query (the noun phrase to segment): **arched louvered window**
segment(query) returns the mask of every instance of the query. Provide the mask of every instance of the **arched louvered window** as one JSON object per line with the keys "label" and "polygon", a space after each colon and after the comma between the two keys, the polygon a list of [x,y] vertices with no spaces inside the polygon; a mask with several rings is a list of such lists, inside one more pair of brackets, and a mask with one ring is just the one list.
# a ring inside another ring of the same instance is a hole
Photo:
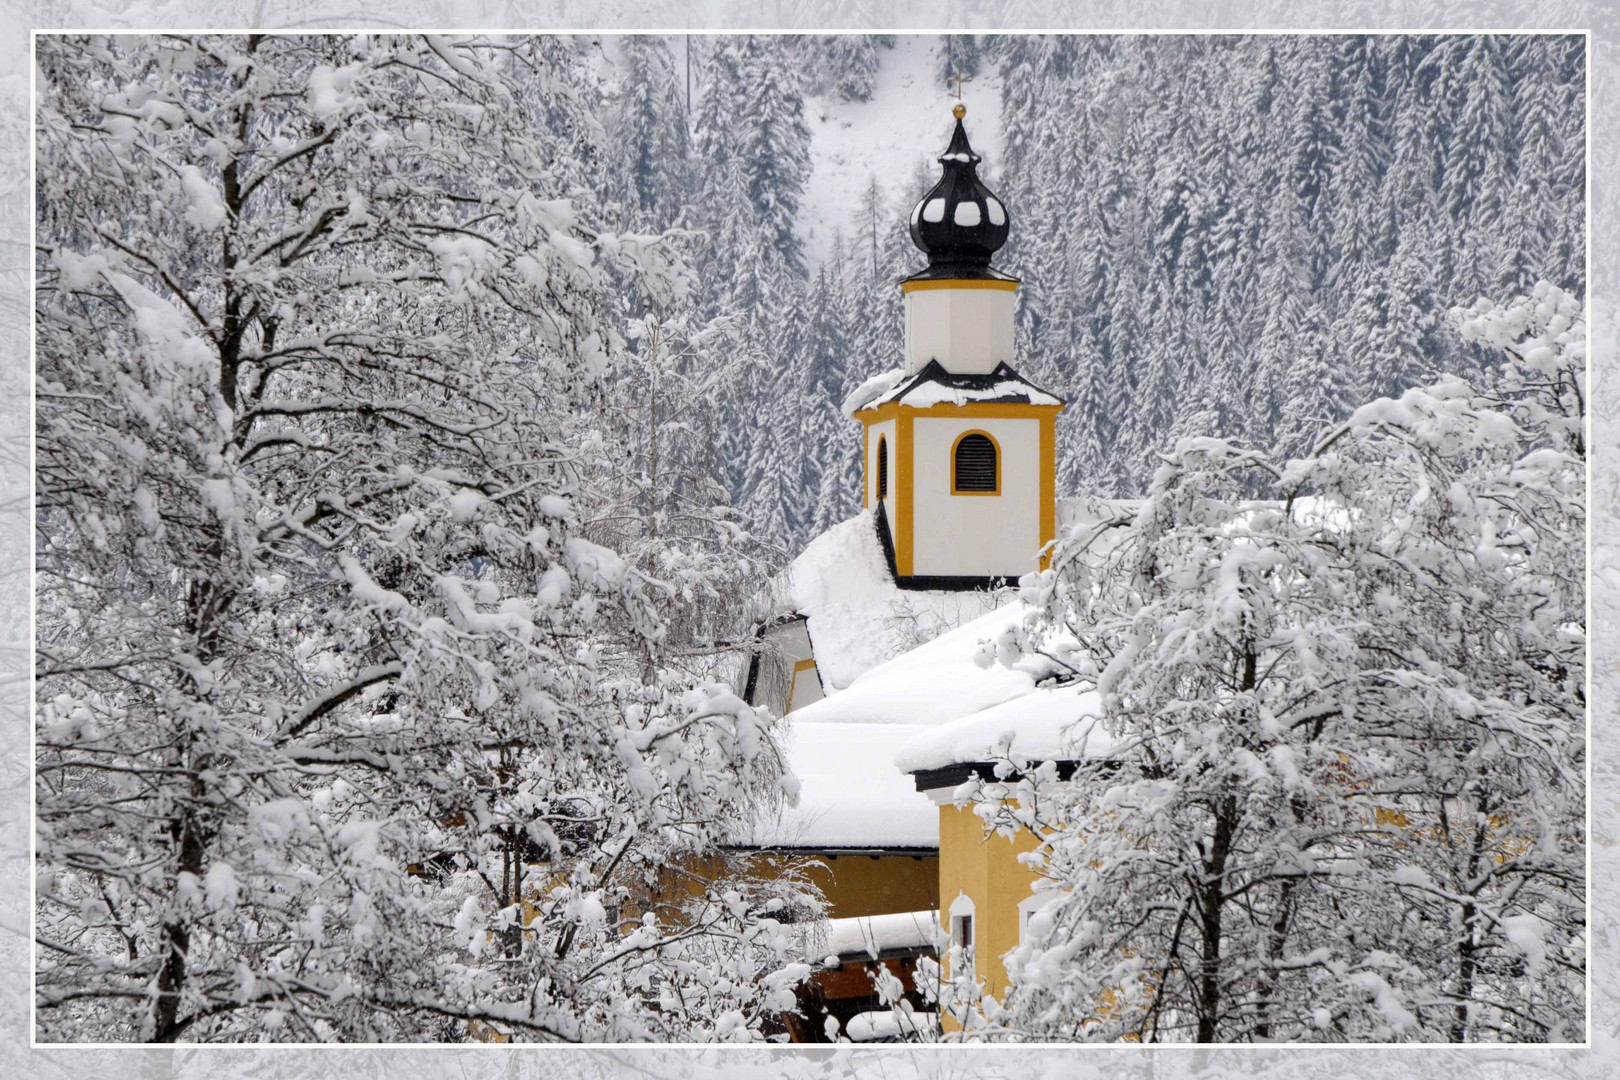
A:
{"label": "arched louvered window", "polygon": [[888,459],[886,438],[880,436],[879,445],[877,451],[877,464],[876,497],[881,500],[888,495]]}
{"label": "arched louvered window", "polygon": [[997,444],[988,434],[981,432],[969,432],[959,437],[952,449],[952,494],[991,495],[999,494],[999,454]]}

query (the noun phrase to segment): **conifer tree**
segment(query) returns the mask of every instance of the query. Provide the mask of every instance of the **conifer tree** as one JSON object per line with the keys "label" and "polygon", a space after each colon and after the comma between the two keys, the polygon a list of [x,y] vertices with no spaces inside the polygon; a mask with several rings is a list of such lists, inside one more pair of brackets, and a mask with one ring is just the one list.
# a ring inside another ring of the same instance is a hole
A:
{"label": "conifer tree", "polygon": [[630,35],[622,39],[624,72],[620,80],[618,109],[613,140],[619,166],[614,175],[624,186],[626,199],[637,227],[669,227],[680,223],[678,213],[688,202],[690,155],[689,131],[682,89],[678,84],[674,61],[666,40],[654,35]]}

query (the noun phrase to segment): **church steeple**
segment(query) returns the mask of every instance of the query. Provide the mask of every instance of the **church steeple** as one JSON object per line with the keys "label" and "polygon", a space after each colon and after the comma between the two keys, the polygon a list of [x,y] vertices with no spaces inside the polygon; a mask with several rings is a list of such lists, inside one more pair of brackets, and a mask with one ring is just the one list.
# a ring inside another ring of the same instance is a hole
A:
{"label": "church steeple", "polygon": [[1000,277],[990,268],[991,256],[1005,244],[1010,229],[1005,207],[977,176],[977,165],[982,159],[972,150],[964,126],[965,107],[959,104],[955,108],[956,123],[952,138],[944,154],[937,159],[943,167],[941,179],[916,205],[910,219],[910,233],[914,244],[928,256],[928,267],[908,280],[946,279],[969,280]]}
{"label": "church steeple", "polygon": [[913,375],[935,360],[946,372],[956,374],[988,374],[1013,361],[1016,279],[990,266],[992,257],[1007,241],[1010,222],[1005,207],[976,174],[981,157],[971,148],[963,121],[966,109],[959,102],[955,108],[955,129],[946,151],[938,158],[943,170],[940,179],[922,198],[911,213],[910,230],[914,243],[929,258],[926,268],[901,281],[906,313],[905,370]]}
{"label": "church steeple", "polygon": [[991,258],[1007,240],[1009,222],[1005,207],[977,176],[978,155],[972,150],[962,120],[966,110],[958,103],[952,141],[939,159],[944,172],[911,214],[911,237],[928,258],[927,268],[901,282],[905,313],[904,369],[887,379],[872,382],[848,406],[865,427],[866,505],[873,508],[880,539],[899,587],[923,589],[981,588],[995,581],[1009,582],[1046,564],[1045,548],[1055,535],[1055,420],[1065,403],[1014,371],[1016,279],[991,267]]}

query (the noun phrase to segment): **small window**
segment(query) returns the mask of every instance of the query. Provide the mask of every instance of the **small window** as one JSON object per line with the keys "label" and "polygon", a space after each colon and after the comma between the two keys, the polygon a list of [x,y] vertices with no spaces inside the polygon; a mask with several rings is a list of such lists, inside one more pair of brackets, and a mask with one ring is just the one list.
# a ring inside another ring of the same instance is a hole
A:
{"label": "small window", "polygon": [[952,494],[982,494],[993,495],[999,493],[999,457],[997,445],[988,434],[981,432],[969,432],[960,437],[953,448],[952,475]]}
{"label": "small window", "polygon": [[877,452],[877,498],[881,500],[887,496],[888,460],[886,438],[881,436]]}
{"label": "small window", "polygon": [[949,908],[950,945],[959,948],[965,971],[972,972],[976,931],[975,922],[975,904],[964,892],[960,892]]}

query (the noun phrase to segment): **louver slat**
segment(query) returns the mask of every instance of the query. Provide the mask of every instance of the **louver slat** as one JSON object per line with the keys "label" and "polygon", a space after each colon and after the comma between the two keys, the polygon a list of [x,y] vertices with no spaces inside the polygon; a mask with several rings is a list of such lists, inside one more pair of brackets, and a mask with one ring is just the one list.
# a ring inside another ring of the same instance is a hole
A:
{"label": "louver slat", "polygon": [[887,445],[885,439],[880,438],[878,450],[877,473],[877,497],[881,499],[887,497],[888,462]]}
{"label": "louver slat", "polygon": [[997,490],[997,473],[996,448],[988,437],[978,434],[971,434],[962,438],[956,446],[954,466],[954,490],[958,492],[993,492]]}

